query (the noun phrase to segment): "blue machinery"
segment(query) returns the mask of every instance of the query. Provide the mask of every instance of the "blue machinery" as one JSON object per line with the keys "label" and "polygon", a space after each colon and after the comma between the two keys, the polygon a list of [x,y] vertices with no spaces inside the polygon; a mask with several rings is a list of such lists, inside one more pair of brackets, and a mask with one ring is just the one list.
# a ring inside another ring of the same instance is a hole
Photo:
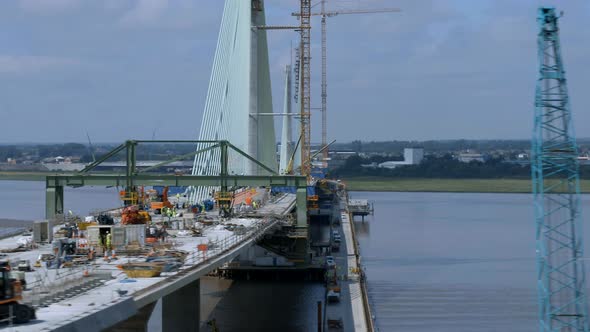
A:
{"label": "blue machinery", "polygon": [[537,18],[540,30],[538,36],[538,56],[540,68],[536,87],[534,129],[532,144],[532,172],[537,244],[537,281],[539,304],[540,331],[588,331],[587,304],[585,293],[585,275],[583,261],[583,246],[580,211],[580,194],[578,152],[572,122],[564,69],[561,56],[556,12],[554,8],[539,8]]}

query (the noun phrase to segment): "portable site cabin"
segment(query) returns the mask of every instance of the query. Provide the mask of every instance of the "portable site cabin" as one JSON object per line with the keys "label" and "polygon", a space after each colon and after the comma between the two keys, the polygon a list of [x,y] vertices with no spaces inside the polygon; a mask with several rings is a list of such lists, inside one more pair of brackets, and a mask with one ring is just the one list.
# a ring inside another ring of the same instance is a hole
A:
{"label": "portable site cabin", "polygon": [[39,243],[51,243],[53,239],[53,222],[49,220],[43,220],[39,221],[35,221],[33,225],[33,237],[34,242]]}
{"label": "portable site cabin", "polygon": [[109,232],[112,234],[111,245],[114,249],[123,246],[125,243],[125,230],[123,227],[110,225],[99,225],[95,226],[88,226],[87,231],[88,245],[96,247],[100,247],[102,243],[106,243],[106,236]]}
{"label": "portable site cabin", "polygon": [[103,244],[106,238],[107,231],[112,234],[111,245],[115,249],[122,246],[132,244],[137,244],[141,246],[145,245],[146,231],[146,224],[138,224],[136,225],[126,225],[122,226],[106,225],[89,226],[87,229],[88,244],[95,247],[99,247],[101,242],[100,240],[103,236]]}
{"label": "portable site cabin", "polygon": [[124,226],[125,232],[125,245],[136,244],[143,246],[145,245],[146,233],[146,224],[133,224]]}

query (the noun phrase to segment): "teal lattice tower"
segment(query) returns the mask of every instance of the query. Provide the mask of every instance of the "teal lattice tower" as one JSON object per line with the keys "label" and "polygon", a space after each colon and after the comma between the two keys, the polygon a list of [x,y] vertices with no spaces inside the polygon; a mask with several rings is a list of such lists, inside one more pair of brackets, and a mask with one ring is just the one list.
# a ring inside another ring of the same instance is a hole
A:
{"label": "teal lattice tower", "polygon": [[581,225],[578,151],[573,126],[559,39],[558,20],[555,8],[539,8],[537,20],[539,25],[538,44],[539,74],[536,87],[534,129],[532,144],[532,171],[537,245],[537,281],[539,304],[540,331],[588,331],[587,312],[587,302],[585,294],[585,274],[583,260],[583,242]]}

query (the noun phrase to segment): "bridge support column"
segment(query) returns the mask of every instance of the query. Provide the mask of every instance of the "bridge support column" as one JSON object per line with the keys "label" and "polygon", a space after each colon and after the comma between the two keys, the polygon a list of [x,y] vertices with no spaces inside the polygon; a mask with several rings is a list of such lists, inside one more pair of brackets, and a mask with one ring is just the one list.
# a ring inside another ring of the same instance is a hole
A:
{"label": "bridge support column", "polygon": [[162,298],[162,332],[189,331],[199,331],[200,319],[200,279]]}
{"label": "bridge support column", "polygon": [[297,218],[297,228],[307,228],[307,188],[297,188],[296,198]]}
{"label": "bridge support column", "polygon": [[63,186],[50,186],[46,185],[46,211],[45,215],[46,219],[52,219],[58,214],[63,214],[64,206],[64,190]]}
{"label": "bridge support column", "polygon": [[151,315],[156,304],[155,302],[145,306],[139,310],[137,314],[118,324],[106,330],[108,332],[144,332],[148,331],[148,322]]}

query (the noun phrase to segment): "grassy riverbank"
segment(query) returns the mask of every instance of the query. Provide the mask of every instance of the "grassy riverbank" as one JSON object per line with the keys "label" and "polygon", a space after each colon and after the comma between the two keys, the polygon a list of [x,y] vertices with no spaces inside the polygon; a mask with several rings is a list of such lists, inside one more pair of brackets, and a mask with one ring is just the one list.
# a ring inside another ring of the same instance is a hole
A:
{"label": "grassy riverbank", "polygon": [[[425,178],[411,179],[372,178],[348,178],[342,179],[347,185],[348,190],[353,191],[386,191],[409,192],[471,192],[494,193],[531,193],[531,183],[530,179],[429,179]],[[581,180],[581,192],[590,193],[590,180]]]}

